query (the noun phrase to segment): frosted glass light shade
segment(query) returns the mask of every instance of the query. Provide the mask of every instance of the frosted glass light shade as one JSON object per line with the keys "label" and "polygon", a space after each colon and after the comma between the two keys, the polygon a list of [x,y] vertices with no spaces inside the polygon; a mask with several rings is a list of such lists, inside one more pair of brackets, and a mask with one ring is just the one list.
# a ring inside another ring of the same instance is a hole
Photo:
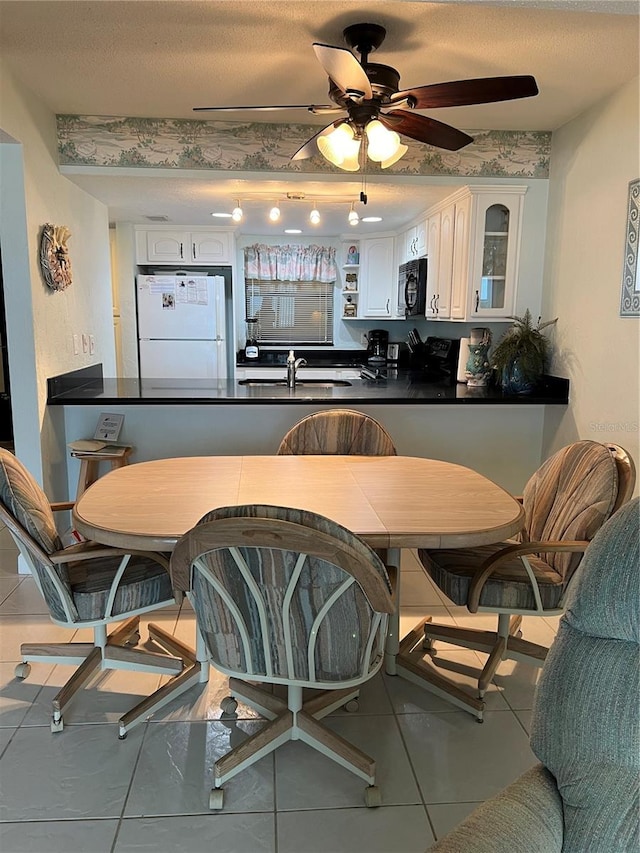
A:
{"label": "frosted glass light shade", "polygon": [[365,130],[368,140],[368,156],[372,161],[380,162],[388,160],[396,154],[401,143],[398,134],[394,131],[388,131],[381,122],[377,120],[373,120],[367,124]]}
{"label": "frosted glass light shade", "polygon": [[314,224],[318,224],[320,221],[320,213],[315,207],[310,213],[309,218],[311,223]]}
{"label": "frosted glass light shade", "polygon": [[269,219],[273,222],[277,222],[280,217],[280,210],[278,206],[274,205],[271,209],[269,215]]}
{"label": "frosted glass light shade", "polygon": [[232,212],[232,216],[231,217],[234,222],[240,222],[243,217],[243,212],[238,202],[238,204]]}
{"label": "frosted glass light shade", "polygon": [[399,144],[396,152],[391,156],[380,163],[382,170],[392,165],[398,161],[406,154],[408,150],[408,146],[403,144]]}
{"label": "frosted glass light shade", "polygon": [[318,138],[317,143],[319,150],[328,161],[339,167],[349,171],[356,171],[359,167],[358,156],[360,145],[360,139],[355,139],[353,129],[346,123],[341,125],[329,134]]}

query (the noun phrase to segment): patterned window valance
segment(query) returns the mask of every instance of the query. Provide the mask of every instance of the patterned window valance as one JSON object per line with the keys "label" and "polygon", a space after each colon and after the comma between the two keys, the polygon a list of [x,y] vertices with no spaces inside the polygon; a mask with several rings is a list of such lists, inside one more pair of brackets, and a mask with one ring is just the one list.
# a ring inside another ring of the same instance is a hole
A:
{"label": "patterned window valance", "polygon": [[266,281],[314,281],[324,283],[334,282],[337,278],[336,255],[335,248],[312,245],[290,245],[270,246],[263,244],[255,244],[245,249],[245,278]]}

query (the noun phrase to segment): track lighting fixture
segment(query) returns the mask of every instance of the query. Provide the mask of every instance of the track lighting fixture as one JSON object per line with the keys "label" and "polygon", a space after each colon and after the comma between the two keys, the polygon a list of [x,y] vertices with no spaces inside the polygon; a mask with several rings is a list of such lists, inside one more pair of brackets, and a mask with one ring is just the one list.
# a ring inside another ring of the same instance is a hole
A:
{"label": "track lighting fixture", "polygon": [[234,222],[238,222],[242,221],[243,215],[243,211],[241,207],[240,200],[237,200],[237,204],[233,211],[231,217]]}
{"label": "track lighting fixture", "polygon": [[[309,222],[313,226],[319,226],[326,218],[322,205],[335,213],[336,206],[348,205],[347,223],[353,227],[366,220],[361,219],[356,209],[358,203],[367,204],[367,198],[364,188],[367,184],[363,172],[363,189],[358,200],[345,196],[323,196],[315,198],[307,198],[303,192],[295,191],[288,192],[280,198],[269,198],[269,194],[251,193],[245,194],[244,201],[253,210],[256,202],[262,202],[262,215],[267,215],[270,222],[274,225],[281,221],[281,204],[298,203],[302,202],[307,205]],[[235,225],[245,220],[245,212],[240,199],[234,199],[235,206],[228,205],[227,210],[231,209],[232,213],[213,213],[212,216],[224,216],[232,219]],[[299,210],[300,216],[291,217],[291,211],[286,209],[287,220],[294,218],[293,227],[286,228],[284,233],[302,233],[300,228],[294,226],[302,223],[303,212]],[[391,145],[386,148],[381,143],[377,153],[390,156]],[[284,224],[289,225],[288,221]]]}

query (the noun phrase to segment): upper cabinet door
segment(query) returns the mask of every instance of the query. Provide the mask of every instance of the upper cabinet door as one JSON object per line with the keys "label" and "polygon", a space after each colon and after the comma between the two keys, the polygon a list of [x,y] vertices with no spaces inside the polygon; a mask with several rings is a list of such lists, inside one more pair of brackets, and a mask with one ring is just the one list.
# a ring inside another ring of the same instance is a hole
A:
{"label": "upper cabinet door", "polygon": [[190,249],[189,234],[184,232],[170,231],[147,231],[146,236],[146,260],[161,263],[179,263],[190,260]]}
{"label": "upper cabinet door", "polygon": [[153,264],[176,265],[183,267],[198,265],[233,265],[233,254],[234,242],[233,233],[214,229],[204,229],[196,231],[152,230],[136,229],[136,258],[138,264]]}
{"label": "upper cabinet door", "polygon": [[210,232],[204,233],[194,232],[190,234],[191,256],[191,260],[202,263],[225,264],[231,263],[231,257],[232,235],[230,232]]}
{"label": "upper cabinet door", "polygon": [[512,193],[496,194],[481,195],[477,200],[471,295],[471,317],[504,318],[513,314],[515,301],[521,232],[522,206],[522,195]]}
{"label": "upper cabinet door", "polygon": [[397,293],[397,273],[394,262],[394,237],[389,237],[360,240],[361,285],[361,302],[362,310],[358,316],[369,318],[383,318],[390,319],[395,316],[395,301]]}

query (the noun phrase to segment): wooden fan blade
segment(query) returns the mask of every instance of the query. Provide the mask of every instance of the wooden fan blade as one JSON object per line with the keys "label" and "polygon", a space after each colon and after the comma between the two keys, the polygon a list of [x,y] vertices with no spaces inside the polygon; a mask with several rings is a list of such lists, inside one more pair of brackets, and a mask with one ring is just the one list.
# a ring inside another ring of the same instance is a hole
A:
{"label": "wooden fan blade", "polygon": [[394,110],[386,114],[379,114],[379,120],[388,129],[433,146],[449,150],[457,150],[473,142],[473,137],[455,128],[428,117],[401,110]]}
{"label": "wooden fan blade", "polygon": [[464,80],[439,83],[400,91],[391,96],[391,103],[409,98],[415,99],[415,109],[422,109],[471,105],[530,97],[538,95],[538,88],[534,77],[530,75],[521,75]]}
{"label": "wooden fan blade", "polygon": [[347,119],[344,119],[333,122],[325,127],[313,136],[300,148],[296,151],[290,159],[293,160],[300,160],[309,158],[319,153],[320,153],[317,144],[317,140],[322,136],[327,135]]}
{"label": "wooden fan blade", "polygon": [[322,44],[314,42],[313,47],[317,58],[330,79],[336,83],[345,93],[349,94],[353,92],[366,99],[371,99],[373,95],[370,82],[363,68],[353,54],[347,49]]}
{"label": "wooden fan blade", "polygon": [[342,112],[341,108],[334,105],[258,105],[248,106],[229,106],[199,107],[191,108],[195,111],[272,111],[285,110],[304,109],[315,114],[334,112]]}

